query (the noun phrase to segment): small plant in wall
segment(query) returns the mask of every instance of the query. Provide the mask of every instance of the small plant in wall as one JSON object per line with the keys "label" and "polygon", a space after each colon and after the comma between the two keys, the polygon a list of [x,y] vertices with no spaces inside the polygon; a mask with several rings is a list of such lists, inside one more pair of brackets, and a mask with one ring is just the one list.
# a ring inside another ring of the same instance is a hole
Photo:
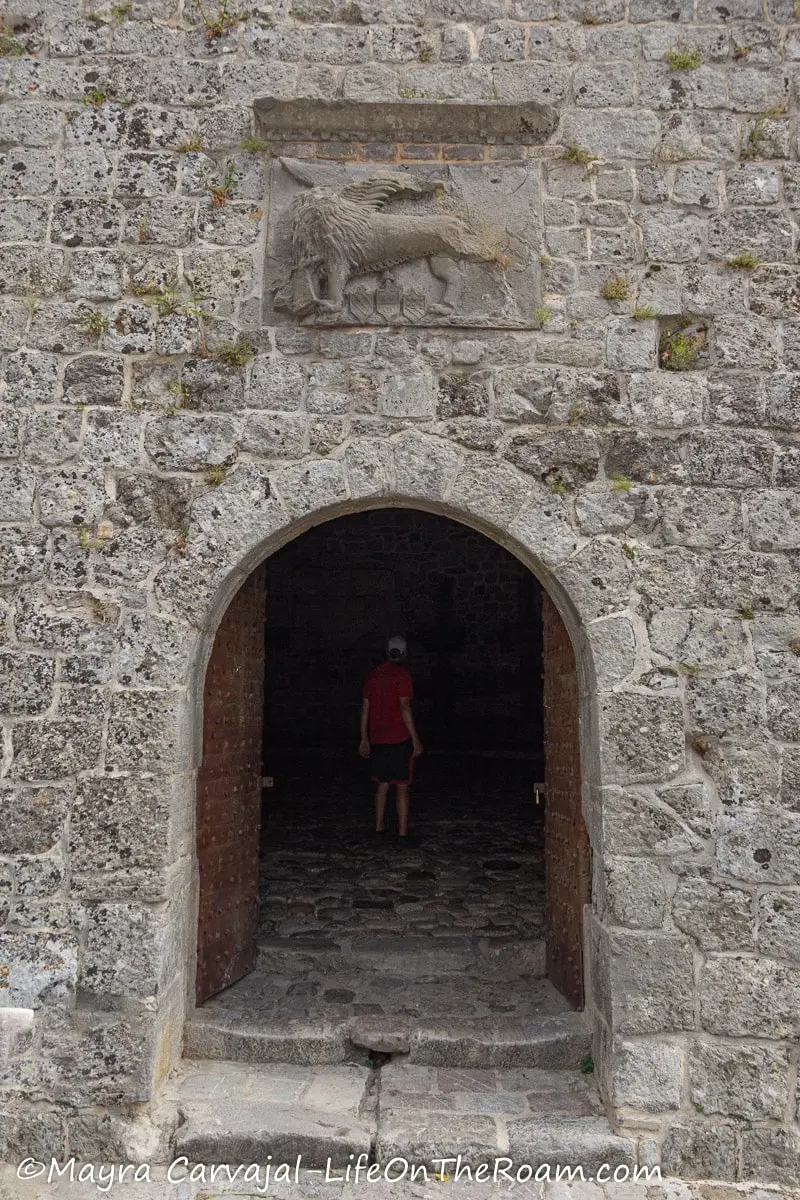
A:
{"label": "small plant in wall", "polygon": [[204,473],[205,482],[212,487],[217,487],[224,481],[227,475],[227,471],[225,467],[220,465],[214,465],[207,467]]}
{"label": "small plant in wall", "polygon": [[270,143],[260,138],[252,136],[246,136],[240,143],[240,149],[247,153],[256,153],[265,152],[270,149]]}
{"label": "small plant in wall", "polygon": [[569,490],[569,486],[567,481],[558,473],[552,473],[546,477],[547,484],[551,492],[557,495],[565,495]]}
{"label": "small plant in wall", "polygon": [[578,164],[586,165],[596,160],[596,157],[576,144],[573,143],[567,146],[561,156],[568,161]]}
{"label": "small plant in wall", "polygon": [[601,297],[609,301],[620,300],[625,300],[629,295],[630,288],[627,279],[623,276],[612,276],[603,283],[600,292]]}
{"label": "small plant in wall", "polygon": [[166,408],[166,415],[173,415],[184,408],[191,407],[190,400],[191,399],[189,385],[177,379],[173,379],[166,383],[165,389],[174,399]]}
{"label": "small plant in wall", "polygon": [[229,160],[225,164],[222,178],[219,184],[211,185],[209,189],[213,207],[221,207],[228,203],[232,197],[234,188],[239,178],[235,163]]}
{"label": "small plant in wall", "polygon": [[702,326],[686,323],[676,328],[662,330],[659,342],[659,363],[664,370],[680,371],[697,368],[701,353],[707,344],[707,332]]}
{"label": "small plant in wall", "polygon": [[97,310],[93,310],[86,315],[83,322],[83,326],[86,332],[93,336],[99,336],[108,329],[108,320],[103,313]]}
{"label": "small plant in wall", "polygon": [[755,269],[760,265],[760,261],[751,251],[743,251],[735,256],[726,259],[726,265],[729,269],[750,271]]}
{"label": "small plant in wall", "polygon": [[82,526],[78,532],[78,542],[81,548],[85,550],[91,550],[96,549],[103,545],[103,539],[97,536],[96,530],[87,526]]}
{"label": "small plant in wall", "polygon": [[246,20],[246,14],[235,9],[228,0],[223,0],[214,8],[206,9],[200,0],[192,0],[193,6],[200,17],[206,42],[211,42],[226,36],[236,27],[239,22]]}
{"label": "small plant in wall", "polygon": [[107,94],[96,86],[84,95],[84,104],[97,108],[103,105],[109,98]]}
{"label": "small plant in wall", "polygon": [[769,124],[786,115],[783,109],[773,108],[764,112],[757,117],[748,132],[740,153],[740,157],[746,160],[782,157],[780,125]]}
{"label": "small plant in wall", "polygon": [[649,305],[643,305],[635,308],[631,314],[633,320],[639,321],[650,320],[656,318],[657,314],[655,310]]}
{"label": "small plant in wall", "polygon": [[703,56],[699,49],[685,45],[679,41],[675,46],[667,50],[664,57],[669,69],[674,71],[683,70],[693,70],[699,68],[703,62]]}
{"label": "small plant in wall", "polygon": [[232,368],[240,368],[253,358],[255,351],[252,343],[249,338],[243,337],[233,342],[226,342],[220,345],[213,353],[213,357],[227,367]]}
{"label": "small plant in wall", "polygon": [[610,491],[618,493],[626,493],[631,490],[632,482],[628,477],[621,473],[616,472],[612,472],[609,477],[610,483]]}
{"label": "small plant in wall", "polygon": [[0,15],[0,57],[16,57],[24,54],[24,46],[12,36],[12,33],[5,20]]}
{"label": "small plant in wall", "polygon": [[175,538],[171,544],[171,550],[175,553],[181,555],[185,554],[187,549],[189,532],[188,528],[185,527],[179,530]]}
{"label": "small plant in wall", "polygon": [[553,312],[546,306],[542,306],[534,310],[533,315],[540,327],[545,327],[553,318]]}

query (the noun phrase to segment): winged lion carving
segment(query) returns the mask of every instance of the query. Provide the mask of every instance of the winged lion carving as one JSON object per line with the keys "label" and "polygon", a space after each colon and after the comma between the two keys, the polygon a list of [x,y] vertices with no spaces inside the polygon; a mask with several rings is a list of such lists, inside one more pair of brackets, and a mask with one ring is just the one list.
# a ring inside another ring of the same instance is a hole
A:
{"label": "winged lion carving", "polygon": [[384,211],[386,205],[399,198],[420,198],[437,190],[441,184],[418,181],[408,174],[386,170],[339,188],[316,185],[305,164],[282,157],[283,168],[309,189],[294,200],[291,215],[292,265],[288,276],[274,287],[274,306],[298,317],[340,313],[345,301],[344,288],[351,278],[388,269],[418,259],[426,259],[433,275],[445,285],[440,301],[429,306],[428,312],[444,316],[451,314],[458,303],[461,281],[458,260],[485,262],[490,256],[466,223],[457,216],[446,214],[397,214]]}

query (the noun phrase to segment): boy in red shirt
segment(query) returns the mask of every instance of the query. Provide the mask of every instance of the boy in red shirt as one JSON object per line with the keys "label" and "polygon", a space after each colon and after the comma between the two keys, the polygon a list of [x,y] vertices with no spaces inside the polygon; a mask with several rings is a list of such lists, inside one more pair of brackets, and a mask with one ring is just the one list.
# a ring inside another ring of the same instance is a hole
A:
{"label": "boy in red shirt", "polygon": [[389,786],[395,784],[399,835],[402,839],[408,835],[409,787],[412,775],[413,759],[422,754],[422,746],[415,727],[411,706],[413,694],[411,675],[403,661],[408,653],[405,638],[394,636],[387,642],[386,661],[371,671],[364,684],[361,714],[361,730],[360,755],[371,760],[373,782],[378,784],[375,796],[376,833],[383,833],[386,804]]}

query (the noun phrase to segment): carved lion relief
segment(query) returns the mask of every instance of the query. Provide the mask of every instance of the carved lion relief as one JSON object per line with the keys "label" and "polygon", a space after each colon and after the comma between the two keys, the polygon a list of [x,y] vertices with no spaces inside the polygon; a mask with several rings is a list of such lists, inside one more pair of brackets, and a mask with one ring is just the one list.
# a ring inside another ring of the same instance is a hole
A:
{"label": "carved lion relief", "polygon": [[315,325],[448,325],[518,328],[532,327],[538,302],[538,177],[534,165],[520,164],[401,169],[299,161],[283,158],[272,164],[267,264],[267,321],[293,320]]}

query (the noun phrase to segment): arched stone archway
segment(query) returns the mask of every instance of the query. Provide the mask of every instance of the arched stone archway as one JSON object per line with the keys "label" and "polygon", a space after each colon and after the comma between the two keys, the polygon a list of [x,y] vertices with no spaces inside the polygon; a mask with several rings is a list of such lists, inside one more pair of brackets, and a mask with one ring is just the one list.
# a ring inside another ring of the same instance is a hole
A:
{"label": "arched stone archway", "polygon": [[[672,1018],[653,994],[663,987],[661,952],[670,953],[681,939],[672,934],[632,933],[630,939],[616,940],[603,919],[613,904],[616,814],[604,814],[603,801],[625,783],[664,786],[685,770],[685,741],[681,702],[674,696],[653,696],[636,684],[641,625],[630,599],[636,564],[619,539],[606,534],[590,537],[577,534],[569,500],[514,469],[437,437],[414,432],[353,442],[343,456],[272,470],[246,463],[195,502],[187,542],[158,575],[155,589],[164,614],[192,631],[191,682],[183,695],[183,731],[186,768],[197,769],[203,724],[198,699],[216,629],[233,595],[258,564],[309,527],[342,515],[379,507],[410,507],[452,518],[475,529],[507,548],[539,577],[565,624],[575,650],[580,686],[584,816],[592,843],[596,900],[587,931],[588,1008],[593,1021],[600,1078],[612,1103],[624,1103],[615,1079],[614,1020],[620,1006],[646,1013],[635,1032],[649,1035],[626,1048],[627,1056],[661,1054],[660,1035],[673,1032]],[[190,1002],[193,979],[193,914],[185,924],[184,1000]],[[685,986],[682,961],[667,988],[671,997]],[[196,877],[187,894],[195,896]]]}
{"label": "arched stone archway", "polygon": [[[197,848],[199,875],[198,933],[195,993],[199,1006],[253,970],[257,956],[257,896],[259,889],[259,830],[262,823],[261,753],[263,738],[264,690],[269,691],[273,664],[264,667],[265,601],[273,589],[266,578],[272,555],[249,574],[229,604],[216,631],[203,688],[203,746],[197,781]],[[546,971],[554,985],[576,1008],[584,1008],[584,909],[590,898],[590,854],[583,816],[580,741],[580,694],[575,653],[568,632],[547,591],[537,592],[536,629],[529,632],[543,646],[544,776],[546,804]],[[437,517],[431,527],[415,524],[416,538],[426,538],[426,528],[442,531],[464,523]],[[360,515],[407,511],[406,505],[361,506]],[[471,542],[473,559],[479,561],[493,544],[483,535]],[[340,514],[322,523],[326,530],[347,519]]]}

